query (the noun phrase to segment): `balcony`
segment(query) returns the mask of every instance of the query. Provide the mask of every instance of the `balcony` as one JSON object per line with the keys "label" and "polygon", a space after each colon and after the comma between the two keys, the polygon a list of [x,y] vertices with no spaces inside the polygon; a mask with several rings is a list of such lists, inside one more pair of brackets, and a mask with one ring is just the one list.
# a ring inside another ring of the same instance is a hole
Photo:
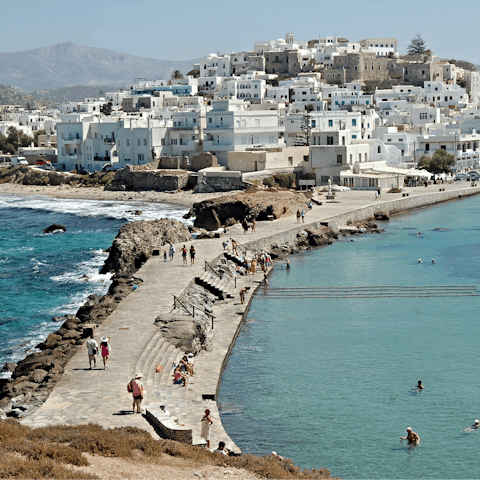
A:
{"label": "balcony", "polygon": [[115,144],[115,140],[116,139],[112,138],[105,137],[104,140],[104,144]]}
{"label": "balcony", "polygon": [[78,144],[82,143],[82,138],[77,138],[72,136],[68,136],[70,137],[64,139],[64,143],[67,144]]}
{"label": "balcony", "polygon": [[105,157],[95,156],[94,158],[94,162],[95,161],[106,163],[110,162],[110,157]]}

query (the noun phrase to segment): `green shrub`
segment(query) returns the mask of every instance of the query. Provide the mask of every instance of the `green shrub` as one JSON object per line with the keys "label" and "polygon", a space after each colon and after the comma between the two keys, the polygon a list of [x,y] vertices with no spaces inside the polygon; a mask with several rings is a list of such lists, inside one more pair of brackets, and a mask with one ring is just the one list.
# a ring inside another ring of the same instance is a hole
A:
{"label": "green shrub", "polygon": [[290,174],[275,174],[273,178],[274,178],[275,182],[282,188],[290,189],[295,187],[296,177],[297,176],[293,173],[288,173]]}
{"label": "green shrub", "polygon": [[271,188],[273,188],[275,185],[275,179],[272,177],[267,177],[263,179],[263,184]]}

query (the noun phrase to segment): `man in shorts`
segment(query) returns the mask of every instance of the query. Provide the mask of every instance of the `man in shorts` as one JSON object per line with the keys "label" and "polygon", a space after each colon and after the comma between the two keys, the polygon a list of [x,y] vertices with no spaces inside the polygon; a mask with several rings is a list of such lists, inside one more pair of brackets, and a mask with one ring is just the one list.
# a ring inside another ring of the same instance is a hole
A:
{"label": "man in shorts", "polygon": [[86,343],[87,345],[89,362],[90,370],[92,370],[92,362],[93,360],[94,368],[96,368],[96,356],[98,352],[98,345],[96,341],[94,340],[94,336],[92,333],[89,340],[88,339]]}

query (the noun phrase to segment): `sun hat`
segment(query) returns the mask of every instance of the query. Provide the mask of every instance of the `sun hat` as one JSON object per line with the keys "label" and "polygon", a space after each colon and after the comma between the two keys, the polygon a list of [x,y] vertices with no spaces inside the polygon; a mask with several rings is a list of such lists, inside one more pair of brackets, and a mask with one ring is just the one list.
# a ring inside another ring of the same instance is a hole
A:
{"label": "sun hat", "polygon": [[135,378],[142,378],[143,376],[144,375],[140,372],[136,372],[138,373],[135,373]]}
{"label": "sun hat", "polygon": [[108,342],[108,338],[106,336],[102,336],[100,340],[102,342]]}
{"label": "sun hat", "polygon": [[278,454],[274,451],[272,451],[271,455],[275,456]]}
{"label": "sun hat", "polygon": [[474,423],[476,423],[474,424],[480,423],[480,422],[477,418]]}
{"label": "sun hat", "polygon": [[195,356],[191,353],[189,353],[185,356],[190,357],[192,357]]}

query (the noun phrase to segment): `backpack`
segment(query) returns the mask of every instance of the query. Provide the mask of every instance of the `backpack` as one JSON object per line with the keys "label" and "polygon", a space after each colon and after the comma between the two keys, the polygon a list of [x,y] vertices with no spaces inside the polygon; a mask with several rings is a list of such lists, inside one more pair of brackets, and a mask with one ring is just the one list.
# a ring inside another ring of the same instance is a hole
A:
{"label": "backpack", "polygon": [[133,385],[132,384],[133,380],[131,380],[127,385],[127,391],[128,393],[132,393],[133,389]]}
{"label": "backpack", "polygon": [[97,355],[98,351],[96,347],[93,347],[92,349],[92,353],[93,355]]}

